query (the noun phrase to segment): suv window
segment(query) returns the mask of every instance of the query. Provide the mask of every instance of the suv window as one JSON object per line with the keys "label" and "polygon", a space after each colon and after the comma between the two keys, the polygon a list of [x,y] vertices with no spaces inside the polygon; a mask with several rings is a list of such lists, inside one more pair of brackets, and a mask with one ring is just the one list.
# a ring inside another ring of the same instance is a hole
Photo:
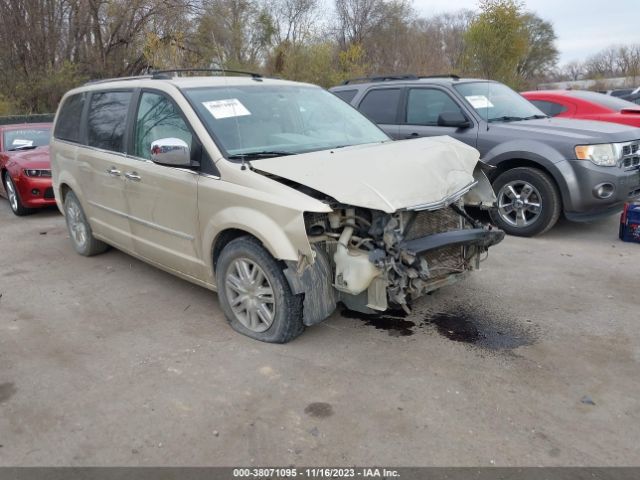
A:
{"label": "suv window", "polygon": [[433,126],[437,125],[440,114],[444,112],[461,112],[460,108],[450,96],[441,90],[425,88],[415,88],[409,90],[407,104],[406,122],[409,124]]}
{"label": "suv window", "polygon": [[400,96],[400,88],[386,88],[384,89],[377,89],[369,91],[359,105],[359,110],[372,121],[379,124],[396,124],[397,112]]}
{"label": "suv window", "polygon": [[178,138],[186,142],[192,152],[193,136],[190,129],[178,109],[170,99],[163,95],[155,93],[144,92],[141,96],[136,119],[134,149],[134,155],[141,158],[151,159],[151,145],[154,141],[165,138]]}
{"label": "suv window", "polygon": [[132,92],[122,91],[112,91],[110,92],[94,92],[91,97],[87,121],[88,127],[88,145],[91,146],[115,152],[124,152],[123,139],[126,128],[127,114],[132,95]]}
{"label": "suv window", "polygon": [[349,103],[351,102],[357,93],[357,89],[353,89],[351,90],[345,90],[332,92],[334,95],[346,102]]}
{"label": "suv window", "polygon": [[535,100],[529,100],[544,113],[550,116],[556,116],[568,110],[566,107],[558,103],[548,101],[540,100]]}
{"label": "suv window", "polygon": [[80,131],[81,117],[85,102],[85,94],[78,94],[70,96],[66,99],[60,110],[54,132],[55,138],[68,141],[76,142],[80,142]]}

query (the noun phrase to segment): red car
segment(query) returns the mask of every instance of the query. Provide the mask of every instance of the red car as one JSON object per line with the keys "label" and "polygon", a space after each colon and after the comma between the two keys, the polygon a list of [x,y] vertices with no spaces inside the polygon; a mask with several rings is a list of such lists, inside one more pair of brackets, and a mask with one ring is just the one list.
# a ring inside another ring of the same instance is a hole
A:
{"label": "red car", "polygon": [[0,125],[0,176],[1,182],[0,194],[8,199],[13,213],[19,216],[26,215],[34,209],[55,204],[52,186],[51,172],[48,146],[51,128],[51,124]]}
{"label": "red car", "polygon": [[628,101],[609,95],[589,91],[571,90],[551,90],[547,91],[532,91],[521,94],[546,114],[553,117],[565,117],[579,119],[604,121],[640,127],[640,106]]}

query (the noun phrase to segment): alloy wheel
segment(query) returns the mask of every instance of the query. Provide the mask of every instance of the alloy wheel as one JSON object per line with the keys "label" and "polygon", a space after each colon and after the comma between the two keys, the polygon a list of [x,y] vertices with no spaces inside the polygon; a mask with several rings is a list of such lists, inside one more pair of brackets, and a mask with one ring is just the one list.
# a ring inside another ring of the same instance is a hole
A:
{"label": "alloy wheel", "polygon": [[5,188],[11,207],[14,212],[18,210],[18,199],[14,184],[11,180],[8,173],[5,176]]}
{"label": "alloy wheel", "polygon": [[70,202],[67,208],[67,221],[72,238],[78,247],[82,248],[85,244],[87,240],[87,229],[82,217],[82,214],[78,205],[74,202]]}
{"label": "alloy wheel", "polygon": [[261,267],[253,261],[247,258],[238,258],[231,263],[226,271],[225,282],[225,289],[230,308],[239,322],[248,329],[257,333],[263,332],[270,328],[275,318],[275,305],[273,288]]}
{"label": "alloy wheel", "polygon": [[529,226],[536,222],[540,216],[542,211],[542,198],[539,191],[531,184],[525,181],[519,180],[508,182],[503,186],[498,193],[498,212],[501,218],[507,223],[513,226],[521,228]]}

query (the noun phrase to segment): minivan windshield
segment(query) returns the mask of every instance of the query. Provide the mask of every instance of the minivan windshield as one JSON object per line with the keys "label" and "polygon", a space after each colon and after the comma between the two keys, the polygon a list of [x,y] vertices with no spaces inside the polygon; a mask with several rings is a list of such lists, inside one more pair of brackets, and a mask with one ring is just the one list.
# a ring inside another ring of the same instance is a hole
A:
{"label": "minivan windshield", "polygon": [[547,118],[545,114],[522,96],[503,84],[492,82],[470,82],[455,85],[455,88],[476,111],[483,119],[490,122],[501,121],[511,121],[526,120],[538,118]]}
{"label": "minivan windshield", "polygon": [[184,92],[214,138],[230,159],[255,159],[294,154],[355,145],[388,141],[389,137],[373,123],[345,102],[319,87],[291,85],[231,85],[222,87],[204,87],[185,89]]}

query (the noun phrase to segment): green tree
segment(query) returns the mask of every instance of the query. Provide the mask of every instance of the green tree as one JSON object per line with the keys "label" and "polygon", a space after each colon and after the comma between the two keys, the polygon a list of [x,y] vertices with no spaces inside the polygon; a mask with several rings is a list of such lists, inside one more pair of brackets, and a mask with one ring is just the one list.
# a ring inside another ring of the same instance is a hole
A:
{"label": "green tree", "polygon": [[518,64],[517,70],[519,78],[522,82],[527,82],[542,77],[547,74],[556,66],[558,59],[558,51],[555,45],[556,35],[551,23],[542,19],[533,13],[526,13],[523,17],[527,46],[524,54],[521,58]]}
{"label": "green tree", "polygon": [[481,0],[480,5],[481,12],[471,24],[465,35],[465,68],[469,73],[478,74],[485,78],[501,81],[517,88],[520,81],[518,73],[518,66],[527,53],[528,43],[525,26],[523,6],[514,0]]}

